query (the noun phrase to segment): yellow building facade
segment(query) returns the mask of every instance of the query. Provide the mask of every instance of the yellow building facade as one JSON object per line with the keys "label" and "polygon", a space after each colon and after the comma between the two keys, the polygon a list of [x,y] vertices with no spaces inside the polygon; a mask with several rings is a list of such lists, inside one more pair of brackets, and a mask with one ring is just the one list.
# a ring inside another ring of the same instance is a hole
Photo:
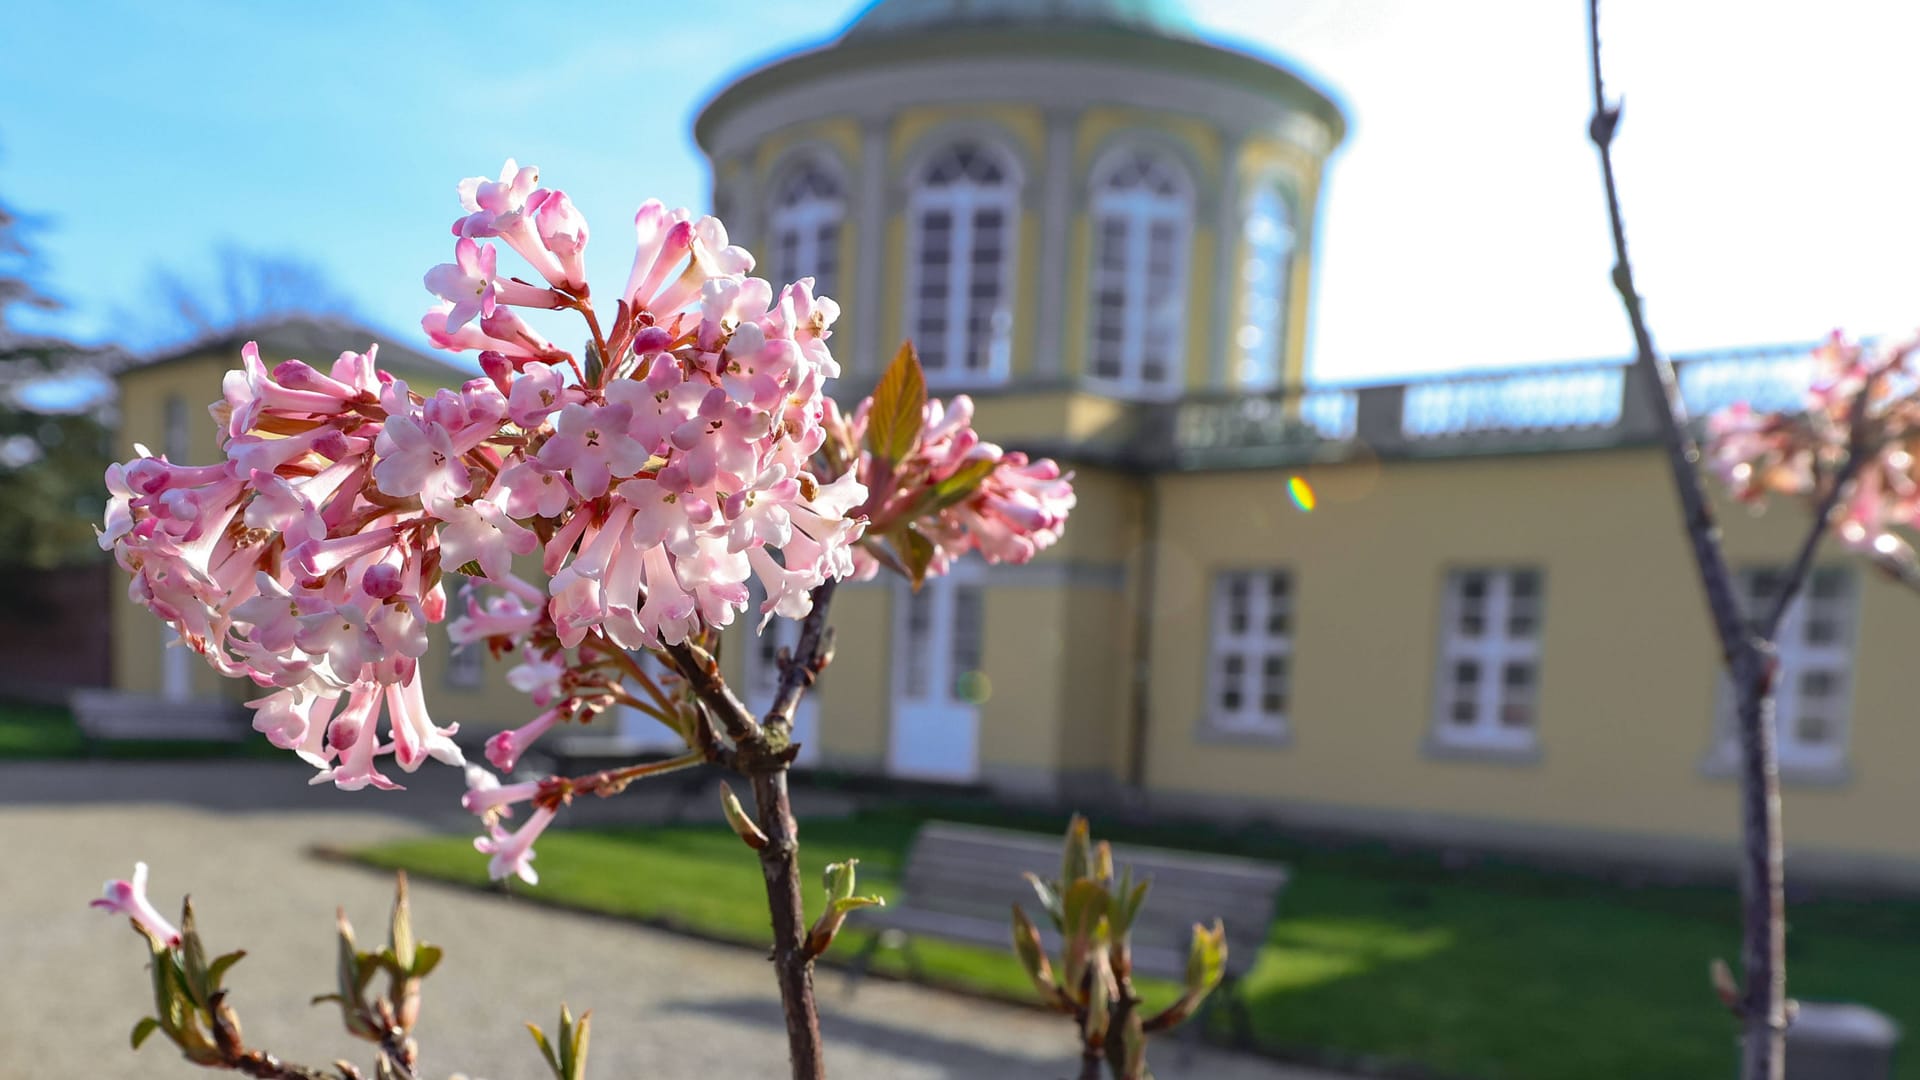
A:
{"label": "yellow building facade", "polygon": [[[902,339],[914,339],[935,394],[972,394],[984,436],[1071,467],[1079,499],[1062,542],[1026,566],[965,565],[916,594],[888,580],[843,585],[835,599],[836,658],[799,716],[802,764],[827,771],[984,787],[1003,797],[1143,808],[1436,844],[1703,866],[1729,862],[1738,821],[1717,660],[1643,394],[1618,364],[1542,369],[1383,386],[1303,389],[1319,191],[1345,122],[1329,96],[1275,63],[1209,44],[1167,5],[1149,0],[882,0],[835,41],[743,76],[701,111],[694,132],[713,165],[715,210],[775,282],[810,274],[845,310],[833,337],[843,400],[858,400]],[[1781,717],[1790,863],[1795,872],[1920,885],[1915,701],[1920,672],[1902,653],[1920,630],[1920,602],[1832,552],[1789,623]],[[213,460],[213,429],[197,419],[238,350],[222,341],[122,376],[125,439]],[[435,648],[425,669],[430,703],[471,735],[525,721],[530,711],[495,666]],[[1778,407],[1807,369],[1798,349],[1682,359],[1682,383],[1697,410],[1747,398]],[[158,624],[126,604],[115,619],[115,680],[130,691],[240,696],[197,666],[166,660]],[[1725,508],[1729,551],[1755,591],[1790,554],[1803,519],[1787,506],[1760,517]],[[794,630],[778,621],[763,639],[733,629],[723,666],[751,704],[771,687],[772,655]],[[365,346],[336,326],[325,343],[261,338],[269,360]],[[626,750],[662,747],[662,731],[615,717],[597,737]],[[411,380],[458,382],[457,370],[383,346]]]}

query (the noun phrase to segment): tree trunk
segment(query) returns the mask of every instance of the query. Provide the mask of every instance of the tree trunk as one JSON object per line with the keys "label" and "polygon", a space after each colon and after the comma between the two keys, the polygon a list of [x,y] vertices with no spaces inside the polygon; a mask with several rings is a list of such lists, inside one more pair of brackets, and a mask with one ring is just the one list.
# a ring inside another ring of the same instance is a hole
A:
{"label": "tree trunk", "polygon": [[752,780],[761,829],[771,841],[759,852],[765,878],[774,942],[771,958],[782,997],[794,1080],[824,1080],[825,1067],[812,978],[812,962],[806,950],[807,933],[798,860],[797,826],[789,801],[787,768],[782,765],[770,771],[753,773]]}
{"label": "tree trunk", "polygon": [[1743,849],[1741,861],[1743,932],[1742,966],[1743,1076],[1746,1080],[1783,1080],[1786,1026],[1784,874],[1774,692],[1770,657],[1750,651],[1734,671],[1738,700]]}

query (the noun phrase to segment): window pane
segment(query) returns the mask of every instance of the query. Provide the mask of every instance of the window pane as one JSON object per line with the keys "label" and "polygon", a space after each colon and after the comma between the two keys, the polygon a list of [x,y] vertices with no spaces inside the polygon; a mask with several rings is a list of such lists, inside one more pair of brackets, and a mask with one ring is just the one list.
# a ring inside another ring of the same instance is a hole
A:
{"label": "window pane", "polygon": [[922,701],[928,696],[930,672],[928,649],[930,643],[932,590],[922,589],[919,593],[907,593],[906,630],[902,644],[906,667],[904,680],[906,697]]}
{"label": "window pane", "polygon": [[[979,671],[982,665],[983,595],[981,587],[972,585],[953,585],[953,632],[952,669],[954,678],[958,679]],[[963,696],[956,685],[954,696],[958,698]]]}
{"label": "window pane", "polygon": [[1244,658],[1240,654],[1230,653],[1222,656],[1221,661],[1222,681],[1220,699],[1220,705],[1223,710],[1229,712],[1239,712],[1244,700],[1241,684],[1244,671]]}
{"label": "window pane", "polygon": [[1285,336],[1284,307],[1294,243],[1289,210],[1277,189],[1266,185],[1255,194],[1246,214],[1244,239],[1246,254],[1241,273],[1241,326],[1235,337],[1240,349],[1238,377],[1243,387],[1268,388],[1278,385],[1281,369],[1281,350]]}
{"label": "window pane", "polygon": [[1279,716],[1285,713],[1288,694],[1286,657],[1278,655],[1269,655],[1264,658],[1262,677],[1262,711],[1268,715]]}
{"label": "window pane", "polygon": [[1228,632],[1237,636],[1246,633],[1249,620],[1249,583],[1245,575],[1231,575],[1226,579],[1227,613],[1227,624]]}

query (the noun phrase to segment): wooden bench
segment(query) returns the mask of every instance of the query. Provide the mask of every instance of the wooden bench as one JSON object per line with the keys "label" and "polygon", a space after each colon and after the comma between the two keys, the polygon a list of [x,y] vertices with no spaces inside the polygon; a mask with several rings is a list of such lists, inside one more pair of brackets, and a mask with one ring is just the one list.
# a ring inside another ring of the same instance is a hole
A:
{"label": "wooden bench", "polygon": [[[1039,926],[1050,955],[1057,955],[1059,940],[1023,873],[1030,871],[1048,881],[1060,874],[1061,840],[1035,834],[932,821],[919,830],[910,849],[898,896],[885,908],[860,912],[856,923],[881,930],[854,961],[855,977],[864,972],[883,943],[905,948],[910,969],[919,974],[920,967],[910,948],[915,936],[997,948],[1011,954],[1010,906],[1020,904]],[[1179,981],[1184,978],[1193,924],[1224,920],[1229,947],[1225,978],[1206,1008],[1223,998],[1231,1002],[1237,1033],[1243,1040],[1249,1035],[1249,1018],[1234,985],[1253,966],[1289,874],[1283,866],[1248,859],[1115,844],[1112,849],[1116,871],[1131,865],[1136,878],[1152,878],[1153,885],[1132,932],[1132,962],[1137,975]],[[1195,1034],[1204,1018],[1194,1018]]]}
{"label": "wooden bench", "polygon": [[158,740],[236,742],[245,739],[252,730],[241,709],[228,702],[216,700],[171,701],[162,698],[109,690],[76,690],[68,700],[78,728],[88,743],[134,740]]}

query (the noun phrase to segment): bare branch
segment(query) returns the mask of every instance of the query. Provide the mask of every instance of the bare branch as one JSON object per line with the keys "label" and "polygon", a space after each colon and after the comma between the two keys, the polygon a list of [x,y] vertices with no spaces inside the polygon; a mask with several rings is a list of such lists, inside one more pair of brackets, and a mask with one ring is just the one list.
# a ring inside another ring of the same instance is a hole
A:
{"label": "bare branch", "polygon": [[780,683],[773,703],[762,722],[767,727],[790,731],[794,711],[801,697],[832,658],[832,631],[825,621],[837,584],[835,580],[828,580],[813,590],[811,610],[801,624],[801,630],[791,655],[787,657],[781,673]]}
{"label": "bare branch", "polygon": [[1806,534],[1784,580],[1780,584],[1779,593],[1760,626],[1760,633],[1768,641],[1775,640],[1785,614],[1807,580],[1814,558],[1830,524],[1834,512],[1871,452],[1865,432],[1868,406],[1880,373],[1877,369],[1867,377],[1851,404],[1847,456],[1820,493]]}
{"label": "bare branch", "polygon": [[1737,701],[1736,718],[1741,760],[1743,971],[1747,995],[1741,1013],[1743,1019],[1742,1074],[1746,1080],[1783,1080],[1786,1023],[1784,861],[1773,711],[1774,664],[1770,639],[1748,630],[1719,538],[1718,526],[1698,474],[1699,449],[1690,432],[1686,410],[1671,363],[1657,352],[1634,283],[1611,153],[1621,111],[1606,101],[1600,54],[1598,0],[1589,0],[1589,35],[1594,111],[1588,130],[1600,156],[1616,259],[1613,280],[1634,332],[1637,367],[1656,396],[1654,404],[1694,558]]}

